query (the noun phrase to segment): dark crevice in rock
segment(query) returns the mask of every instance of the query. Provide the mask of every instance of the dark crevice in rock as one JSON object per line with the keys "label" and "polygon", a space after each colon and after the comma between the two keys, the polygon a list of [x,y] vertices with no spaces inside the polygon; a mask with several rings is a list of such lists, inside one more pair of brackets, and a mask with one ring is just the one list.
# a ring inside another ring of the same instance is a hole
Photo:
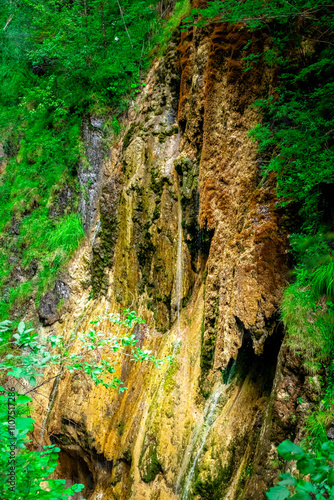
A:
{"label": "dark crevice in rock", "polygon": [[53,290],[45,294],[41,299],[38,311],[39,319],[44,326],[49,326],[51,325],[60,319],[60,315],[59,306],[62,300],[68,300],[70,292],[70,288],[65,282],[58,280],[55,285]]}
{"label": "dark crevice in rock", "polygon": [[91,272],[92,282],[93,296],[96,297],[100,294],[106,293],[109,283],[108,284],[107,272],[113,265],[114,251],[118,236],[119,230],[118,208],[120,195],[121,184],[116,176],[109,179],[107,183],[103,186],[102,193],[100,199],[100,213],[101,221],[100,228],[95,237],[92,252]]}
{"label": "dark crevice in rock", "polygon": [[92,434],[86,430],[84,425],[67,418],[62,418],[62,422],[61,433],[55,433],[50,435],[51,444],[56,444],[61,450],[59,457],[59,464],[56,470],[58,476],[66,479],[68,486],[78,483],[84,484],[85,488],[83,492],[74,496],[72,500],[78,500],[84,497],[88,499],[97,486],[107,489],[111,482],[114,464],[114,460],[107,460],[103,453],[99,453],[94,446]]}
{"label": "dark crevice in rock", "polygon": [[244,329],[243,339],[241,347],[239,349],[236,363],[235,372],[238,377],[244,378],[248,373],[252,373],[253,380],[263,379],[263,386],[265,391],[269,394],[271,391],[276,369],[278,355],[284,338],[284,332],[281,324],[277,323],[273,334],[267,338],[264,344],[263,353],[260,355],[255,355],[251,334],[248,330]]}
{"label": "dark crevice in rock", "polygon": [[59,456],[57,472],[60,476],[66,480],[66,485],[69,487],[75,484],[84,484],[85,487],[82,493],[77,493],[71,497],[74,500],[78,500],[82,498],[88,498],[93,492],[96,485],[93,474],[84,458],[80,454],[81,451],[79,447],[69,446],[67,447],[62,447]]}

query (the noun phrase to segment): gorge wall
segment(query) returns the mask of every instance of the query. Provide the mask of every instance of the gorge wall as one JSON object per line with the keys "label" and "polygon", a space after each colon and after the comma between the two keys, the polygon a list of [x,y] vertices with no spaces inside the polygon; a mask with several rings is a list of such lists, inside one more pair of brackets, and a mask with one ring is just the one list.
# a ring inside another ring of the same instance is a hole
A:
{"label": "gorge wall", "polygon": [[[133,500],[202,499],[262,499],[278,472],[275,444],[298,431],[299,421],[296,417],[296,396],[307,393],[297,360],[282,343],[283,333],[279,321],[279,308],[283,289],[287,282],[289,244],[282,213],[275,207],[275,177],[261,178],[257,148],[247,135],[248,130],[262,120],[259,109],[248,106],[275,84],[275,71],[262,65],[243,72],[244,47],[253,36],[253,45],[266,44],[265,40],[236,25],[217,24],[181,32],[175,32],[162,58],[152,65],[145,86],[123,120],[123,132],[112,144],[108,158],[99,159],[101,170],[92,174],[91,216],[86,205],[86,224],[93,219],[85,242],[70,263],[64,282],[70,293],[57,320],[41,329],[42,334],[53,332],[66,336],[72,331],[88,330],[91,321],[104,312],[118,312],[125,308],[135,309],[147,322],[134,328],[140,346],[151,350],[159,357],[170,355],[173,359],[159,370],[147,363],[134,364],[126,357],[119,360],[118,375],[129,389],[121,394],[93,384],[88,376],[67,374],[41,388],[36,413],[35,442],[56,443],[61,447],[59,474],[70,482],[83,482],[87,488],[76,498]],[[94,135],[94,119],[84,127],[86,136]],[[113,325],[101,323],[101,330],[107,335]]]}

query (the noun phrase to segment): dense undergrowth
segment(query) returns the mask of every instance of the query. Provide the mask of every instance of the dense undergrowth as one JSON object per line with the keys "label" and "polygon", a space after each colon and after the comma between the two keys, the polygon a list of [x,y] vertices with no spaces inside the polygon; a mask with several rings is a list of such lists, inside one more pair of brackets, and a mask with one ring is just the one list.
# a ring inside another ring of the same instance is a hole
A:
{"label": "dense undergrowth", "polygon": [[[35,300],[37,305],[44,290],[52,285],[56,276],[84,235],[81,219],[78,209],[80,196],[85,196],[85,187],[79,184],[77,174],[79,164],[85,165],[85,151],[80,136],[82,118],[88,115],[105,115],[105,130],[118,129],[117,117],[139,89],[150,59],[152,46],[156,42],[159,23],[158,8],[148,0],[114,0],[107,2],[91,0],[58,1],[8,0],[2,3],[0,15],[0,42],[1,50],[0,73],[0,141],[2,145],[0,177],[0,228],[2,252],[0,258],[0,319],[17,316],[22,318],[22,308],[29,298]],[[66,205],[62,210],[57,210],[58,199],[64,190],[68,193]]]}
{"label": "dense undergrowth", "polygon": [[[266,35],[271,42],[263,53],[252,53],[245,57],[245,71],[250,71],[258,64],[265,64],[274,68],[279,75],[275,87],[266,89],[262,98],[252,105],[262,107],[264,120],[249,133],[258,143],[264,177],[270,172],[276,173],[278,202],[290,216],[290,227],[292,248],[296,263],[292,283],[286,290],[282,308],[282,318],[287,330],[287,343],[296,352],[301,355],[306,375],[315,385],[314,396],[319,408],[306,418],[307,435],[317,449],[327,439],[326,432],[334,417],[334,298],[334,257],[333,253],[334,235],[334,63],[334,8],[324,0],[294,0],[290,2],[251,0],[240,2],[233,0],[217,0],[209,3],[206,9],[193,10],[185,25],[190,27],[194,22],[197,26],[225,21],[235,23],[239,21],[241,29],[247,28]],[[252,49],[251,40],[247,48]]]}

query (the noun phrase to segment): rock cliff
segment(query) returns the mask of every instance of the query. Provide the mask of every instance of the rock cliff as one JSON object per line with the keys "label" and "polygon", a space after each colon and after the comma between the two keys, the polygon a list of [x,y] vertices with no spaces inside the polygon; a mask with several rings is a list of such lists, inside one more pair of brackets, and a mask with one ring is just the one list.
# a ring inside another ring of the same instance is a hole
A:
{"label": "rock cliff", "polygon": [[[90,177],[99,184],[91,188],[94,220],[85,242],[70,263],[66,283],[69,293],[59,320],[41,330],[43,334],[53,332],[64,335],[89,328],[90,322],[105,311],[117,312],[128,307],[139,312],[146,322],[134,330],[140,344],[160,357],[170,355],[173,359],[159,370],[146,363],[133,364],[126,357],[118,362],[118,374],[129,389],[121,394],[93,384],[88,377],[68,374],[42,387],[35,411],[39,424],[35,429],[35,440],[56,443],[61,447],[59,477],[86,484],[85,492],[76,498],[99,499],[183,499],[261,499],[277,473],[271,462],[277,461],[274,444],[292,430],[289,416],[294,410],[285,401],[286,394],[294,394],[301,383],[297,363],[282,344],[283,333],[277,317],[288,270],[288,239],[274,195],[275,178],[261,178],[257,148],[246,133],[261,120],[260,110],[249,106],[275,83],[274,70],[262,66],[248,72],[243,71],[244,48],[251,37],[253,45],[265,44],[267,40],[236,25],[217,24],[203,28],[174,33],[164,55],[152,65],[144,88],[123,119],[123,132],[114,141],[100,171]],[[113,325],[101,324],[101,329],[106,336]],[[84,219],[88,228],[91,214]]]}

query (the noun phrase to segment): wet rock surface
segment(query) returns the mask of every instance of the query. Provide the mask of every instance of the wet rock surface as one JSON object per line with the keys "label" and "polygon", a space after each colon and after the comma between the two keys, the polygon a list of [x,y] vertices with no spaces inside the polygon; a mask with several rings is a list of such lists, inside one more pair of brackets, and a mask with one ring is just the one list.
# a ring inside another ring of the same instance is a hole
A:
{"label": "wet rock surface", "polygon": [[[94,235],[79,252],[69,267],[71,294],[62,324],[56,323],[58,291],[44,297],[41,319],[57,332],[84,331],[91,327],[91,321],[106,311],[118,312],[125,308],[135,309],[147,321],[135,333],[143,349],[150,349],[157,357],[172,356],[172,362],[158,370],[144,363],[134,365],[125,356],[117,365],[117,374],[129,389],[121,394],[92,384],[88,377],[67,374],[60,380],[45,436],[56,436],[64,455],[62,473],[70,469],[72,477],[85,483],[89,500],[116,498],[120,500],[139,499],[182,500],[196,499],[264,500],[266,490],[278,475],[279,468],[272,467],[277,439],[298,433],[307,407],[313,403],[298,360],[281,344],[283,335],[278,325],[278,312],[283,288],[286,282],[288,240],[276,205],[274,177],[260,183],[257,149],[246,132],[262,119],[259,111],[248,107],[274,80],[270,69],[262,67],[253,72],[243,72],[244,46],[253,35],[236,27],[213,25],[204,29],[176,32],[161,60],[154,63],[148,75],[145,87],[124,118],[123,132],[113,145],[101,172],[101,122],[85,123],[86,135],[92,145],[93,169],[81,174],[85,186],[91,178],[87,201],[81,205],[87,226],[98,221]],[[110,336],[111,326],[101,324],[101,333]]]}
{"label": "wet rock surface", "polygon": [[92,226],[96,219],[98,200],[100,192],[103,168],[103,164],[106,154],[105,148],[103,142],[103,135],[102,130],[105,119],[98,117],[92,116],[83,120],[82,129],[82,137],[84,144],[86,158],[80,164],[78,174],[81,190],[81,196],[79,206],[79,211],[82,217],[84,229],[87,232]]}

